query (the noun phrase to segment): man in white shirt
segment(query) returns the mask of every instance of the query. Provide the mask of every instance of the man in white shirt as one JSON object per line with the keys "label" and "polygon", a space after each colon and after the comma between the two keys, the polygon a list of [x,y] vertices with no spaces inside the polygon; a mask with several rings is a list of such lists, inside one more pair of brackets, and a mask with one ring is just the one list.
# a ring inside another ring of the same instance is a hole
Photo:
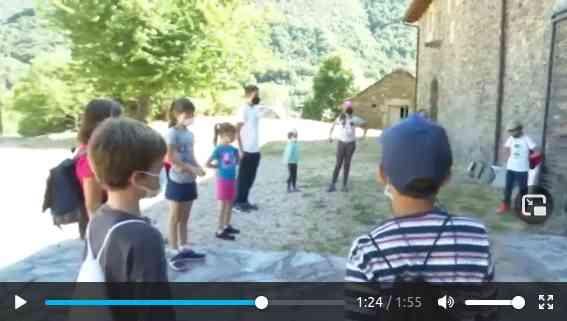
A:
{"label": "man in white shirt", "polygon": [[508,154],[505,190],[504,191],[504,199],[498,209],[498,213],[501,214],[508,212],[510,210],[511,198],[512,192],[515,186],[518,186],[520,193],[525,194],[528,188],[528,175],[530,168],[530,154],[535,152],[536,146],[535,142],[528,136],[523,133],[523,127],[521,123],[517,121],[512,121],[507,125],[507,130],[511,136],[508,139],[505,144]]}
{"label": "man in white shirt", "polygon": [[240,108],[237,117],[237,140],[241,155],[237,184],[237,196],[234,205],[234,209],[239,212],[247,212],[258,209],[257,205],[250,203],[248,199],[250,190],[254,184],[261,157],[259,139],[259,120],[261,116],[258,106],[260,101],[259,94],[259,87],[250,85],[245,88],[245,94],[246,104]]}

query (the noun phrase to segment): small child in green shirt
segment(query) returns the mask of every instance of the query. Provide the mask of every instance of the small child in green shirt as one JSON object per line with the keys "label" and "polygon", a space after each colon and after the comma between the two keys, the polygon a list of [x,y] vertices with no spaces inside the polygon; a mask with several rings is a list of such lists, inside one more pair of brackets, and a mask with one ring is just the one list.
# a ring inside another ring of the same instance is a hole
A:
{"label": "small child in green shirt", "polygon": [[301,192],[297,187],[297,176],[299,156],[299,147],[297,141],[298,135],[297,130],[293,129],[288,134],[288,142],[285,149],[283,157],[284,163],[288,165],[289,176],[287,182],[287,193],[297,192]]}

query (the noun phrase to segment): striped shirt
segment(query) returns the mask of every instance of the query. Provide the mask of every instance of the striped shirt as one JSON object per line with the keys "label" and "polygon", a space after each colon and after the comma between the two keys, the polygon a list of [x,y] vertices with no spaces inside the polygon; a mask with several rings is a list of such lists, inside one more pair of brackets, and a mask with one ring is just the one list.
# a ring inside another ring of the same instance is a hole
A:
{"label": "striped shirt", "polygon": [[[398,275],[403,275],[411,277],[421,276],[428,282],[481,282],[492,281],[494,277],[494,264],[491,253],[489,240],[485,226],[476,220],[464,217],[452,216],[443,228],[441,228],[448,215],[434,209],[434,211],[386,221],[366,235],[357,238],[353,243],[347,263],[346,282],[393,282]],[[370,237],[372,237],[380,249],[383,255],[378,252]],[[431,255],[426,265],[423,265],[427,255],[431,250]],[[440,236],[436,244],[432,249],[433,242]],[[392,267],[383,259],[384,255]]]}

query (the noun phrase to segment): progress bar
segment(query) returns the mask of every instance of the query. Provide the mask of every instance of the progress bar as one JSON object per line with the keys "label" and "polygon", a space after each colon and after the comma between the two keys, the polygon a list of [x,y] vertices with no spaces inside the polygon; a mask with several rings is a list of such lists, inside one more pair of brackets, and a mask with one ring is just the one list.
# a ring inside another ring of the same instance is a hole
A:
{"label": "progress bar", "polygon": [[133,299],[129,300],[107,299],[48,299],[44,301],[45,306],[52,307],[97,307],[120,306],[124,307],[141,306],[149,307],[172,306],[212,307],[255,307],[262,310],[268,306],[268,299],[262,295],[253,300],[225,299],[179,299],[167,300],[163,299],[141,300],[137,300]]}
{"label": "progress bar", "polygon": [[126,307],[141,306],[148,307],[173,306],[196,307],[255,307],[261,310],[267,309],[268,305],[275,306],[344,306],[344,300],[273,300],[269,301],[267,297],[263,296],[257,296],[254,300],[244,299],[166,299],[139,300],[133,299],[120,300],[118,299],[45,299],[44,305],[50,307],[107,307],[111,306],[118,307]]}
{"label": "progress bar", "polygon": [[86,307],[103,306],[255,306],[254,300],[113,300],[107,299],[109,300],[45,300],[45,306],[82,306]]}

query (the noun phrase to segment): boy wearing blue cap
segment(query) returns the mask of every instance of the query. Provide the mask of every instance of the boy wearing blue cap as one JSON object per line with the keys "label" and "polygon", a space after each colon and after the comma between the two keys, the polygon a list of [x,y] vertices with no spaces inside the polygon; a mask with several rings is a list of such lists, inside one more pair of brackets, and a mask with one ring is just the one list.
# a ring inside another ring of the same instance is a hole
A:
{"label": "boy wearing blue cap", "polygon": [[428,282],[483,282],[492,280],[494,276],[494,268],[487,231],[483,224],[470,218],[455,216],[435,207],[436,195],[449,178],[452,165],[452,155],[448,137],[444,129],[432,122],[415,115],[384,131],[381,139],[382,149],[382,158],[377,174],[377,180],[386,185],[384,194],[391,200],[391,209],[393,216],[365,235],[361,236],[354,241],[348,257],[346,280],[350,282],[393,282],[401,278],[406,280],[419,279]]}

